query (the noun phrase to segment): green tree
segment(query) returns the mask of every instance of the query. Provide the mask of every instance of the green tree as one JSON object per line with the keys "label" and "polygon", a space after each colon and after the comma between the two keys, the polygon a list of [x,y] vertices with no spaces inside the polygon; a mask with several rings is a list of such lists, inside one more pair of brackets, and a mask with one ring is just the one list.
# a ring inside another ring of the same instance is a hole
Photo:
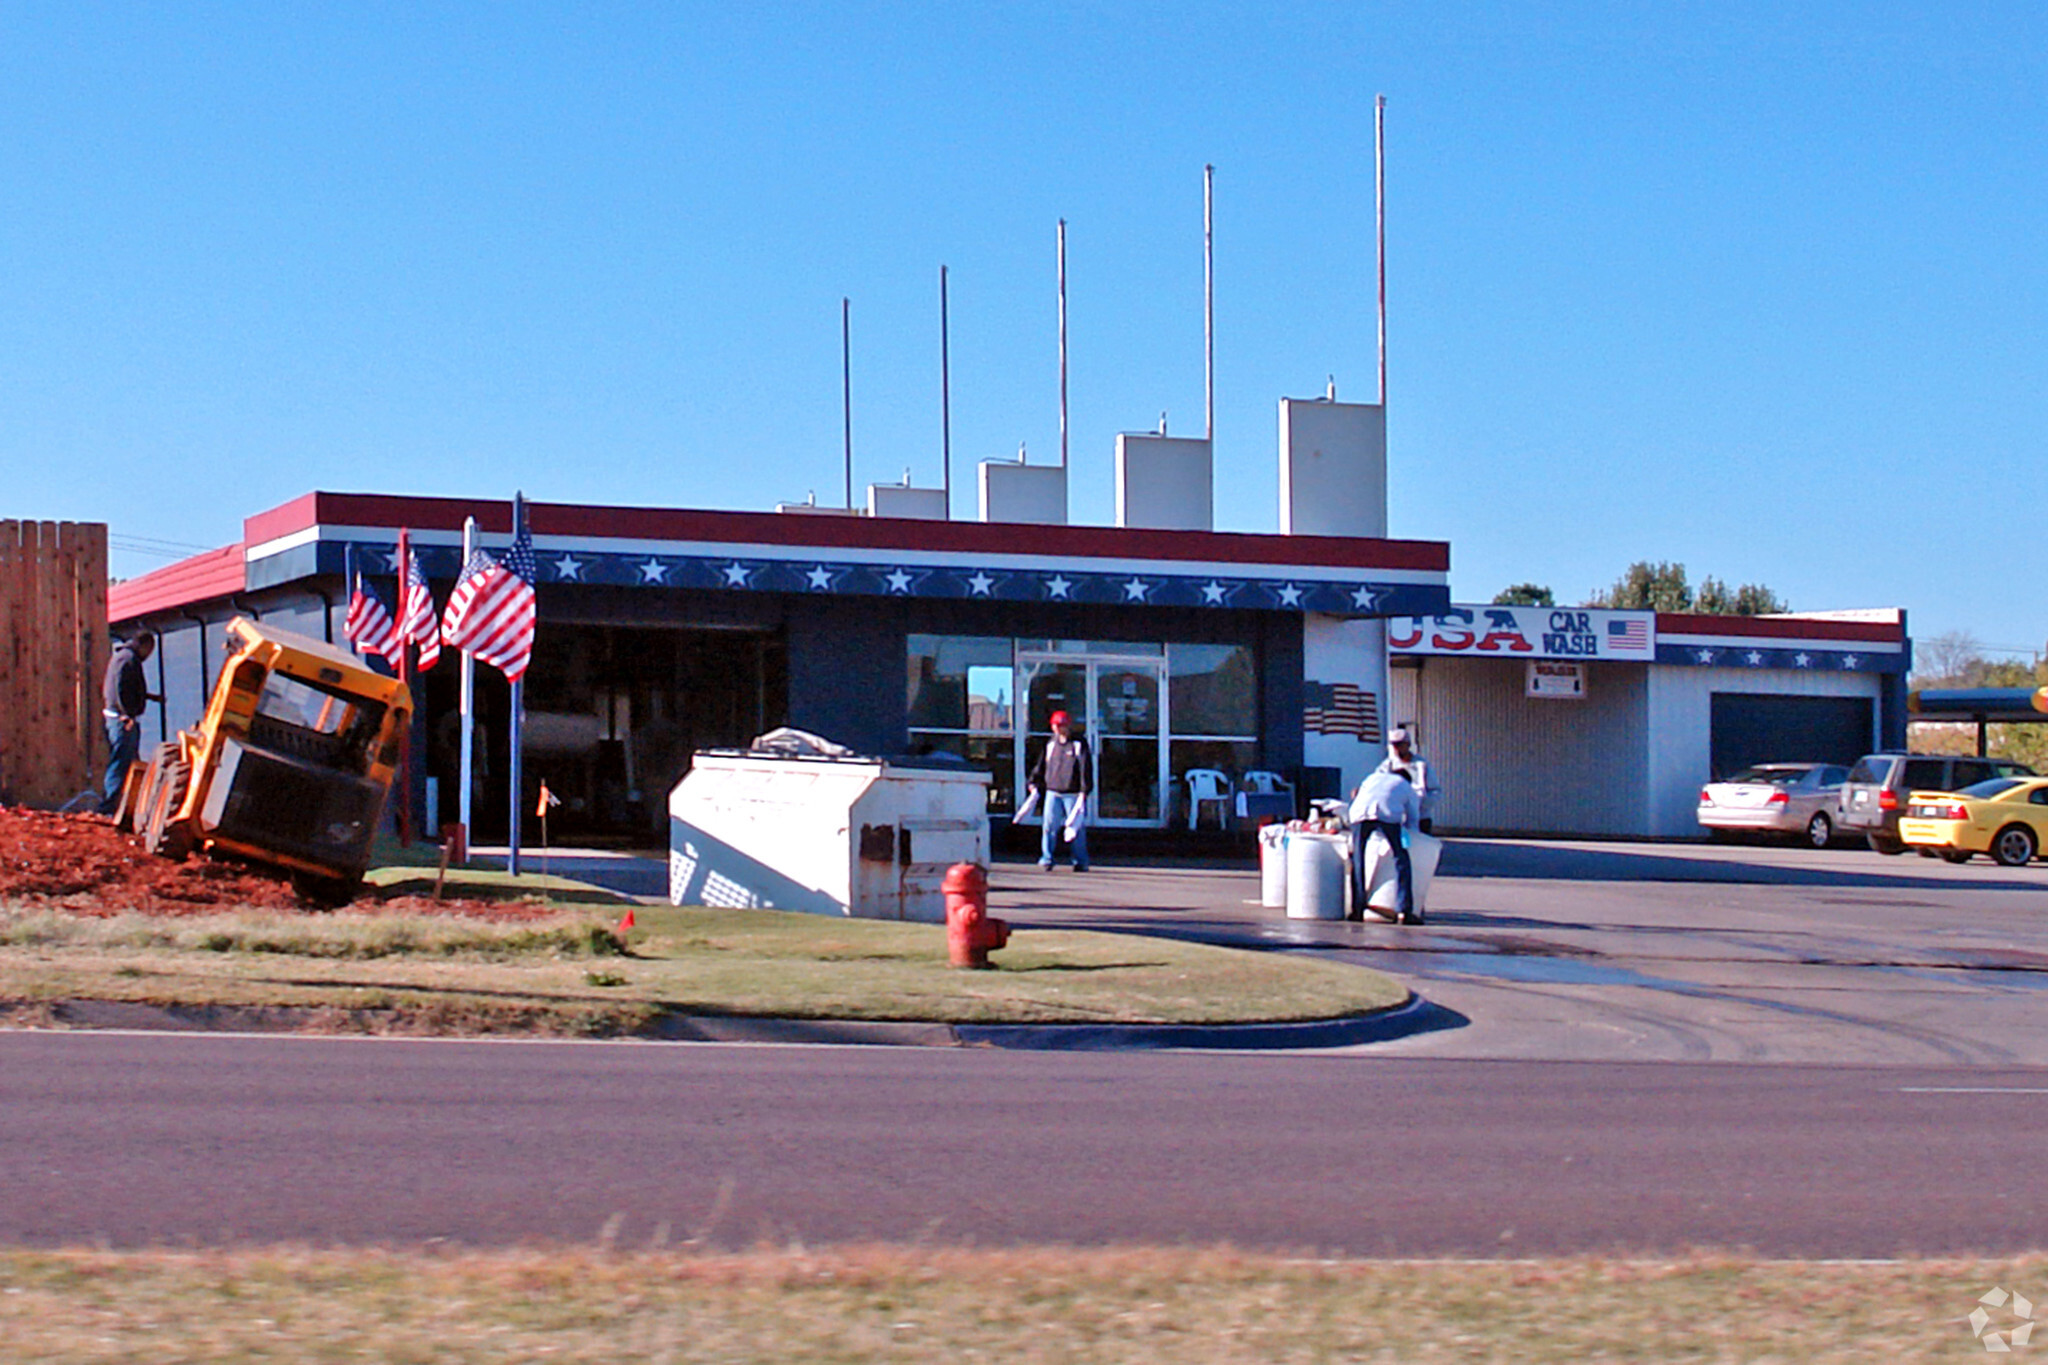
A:
{"label": "green tree", "polygon": [[1526,582],[1512,585],[1504,589],[1492,599],[1492,605],[1544,607],[1552,607],[1556,605],[1551,587]]}
{"label": "green tree", "polygon": [[1610,588],[1593,596],[1585,605],[1598,608],[1684,612],[1694,610],[1694,595],[1687,582],[1686,570],[1682,563],[1639,561],[1630,566]]}
{"label": "green tree", "polygon": [[1745,584],[1733,590],[1723,581],[1710,576],[1702,580],[1695,598],[1694,610],[1703,614],[1753,616],[1776,614],[1788,611],[1790,607],[1769,588],[1758,584]]}
{"label": "green tree", "polygon": [[1683,563],[1639,561],[1631,565],[1609,588],[1590,597],[1584,605],[1599,608],[1688,612],[1719,615],[1763,615],[1787,612],[1790,606],[1772,590],[1760,584],[1745,584],[1736,590],[1711,575],[1703,579],[1696,593],[1690,586]]}

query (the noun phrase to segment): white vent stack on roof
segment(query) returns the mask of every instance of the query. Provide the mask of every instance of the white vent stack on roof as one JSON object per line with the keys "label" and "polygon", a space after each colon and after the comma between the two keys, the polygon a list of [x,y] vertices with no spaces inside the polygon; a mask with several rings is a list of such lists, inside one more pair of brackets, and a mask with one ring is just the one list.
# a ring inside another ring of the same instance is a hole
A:
{"label": "white vent stack on roof", "polygon": [[1208,438],[1186,438],[1146,433],[1123,433],[1117,437],[1115,457],[1116,493],[1116,524],[1120,527],[1197,531],[1210,531],[1214,527],[1213,446]]}
{"label": "white vent stack on roof", "polygon": [[1384,538],[1388,532],[1385,406],[1378,404],[1341,403],[1331,398],[1308,400],[1282,398],[1279,405],[1280,517],[1282,534]]}
{"label": "white vent stack on roof", "polygon": [[948,520],[947,492],[943,489],[927,489],[911,487],[906,484],[894,485],[869,484],[867,490],[867,514],[872,517],[929,520]]}
{"label": "white vent stack on roof", "polygon": [[1059,465],[1029,465],[1020,460],[984,459],[979,466],[980,518],[983,522],[1000,522],[1063,525],[1068,521],[1068,488],[1066,467]]}

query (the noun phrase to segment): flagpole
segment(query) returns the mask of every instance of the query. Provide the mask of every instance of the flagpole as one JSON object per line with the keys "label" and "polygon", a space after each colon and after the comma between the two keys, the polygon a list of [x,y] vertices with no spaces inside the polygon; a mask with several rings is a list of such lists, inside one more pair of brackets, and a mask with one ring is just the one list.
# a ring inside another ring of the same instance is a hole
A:
{"label": "flagpole", "polygon": [[[402,526],[398,534],[396,567],[397,583],[394,599],[397,615],[396,621],[400,634],[399,676],[410,692],[414,684],[413,649],[404,632],[408,575],[410,560],[408,530]],[[400,799],[398,813],[400,847],[411,848],[414,832],[412,780],[418,699],[413,697],[413,716],[408,719],[398,772]]]}
{"label": "flagpole", "polygon": [[[463,649],[460,656],[459,681],[459,784],[458,819],[463,832],[463,844],[466,851],[472,820],[472,789],[474,713],[474,660],[470,650]],[[463,573],[467,568],[476,547],[477,525],[474,517],[467,517],[463,528]]]}
{"label": "flagpole", "polygon": [[[523,672],[521,677],[511,683],[511,713],[509,727],[508,781],[509,785],[508,873],[516,878],[520,872],[520,850],[522,810],[522,744],[524,709]],[[515,494],[513,509],[513,540],[518,541],[525,517],[523,494]]]}

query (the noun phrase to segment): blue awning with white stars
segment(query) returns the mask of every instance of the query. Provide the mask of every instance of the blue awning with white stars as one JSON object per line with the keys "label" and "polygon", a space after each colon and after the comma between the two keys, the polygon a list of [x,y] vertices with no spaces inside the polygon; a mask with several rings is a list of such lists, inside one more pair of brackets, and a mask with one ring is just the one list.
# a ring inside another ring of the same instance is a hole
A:
{"label": "blue awning with white stars", "polygon": [[[541,583],[744,592],[841,595],[1011,602],[1299,611],[1354,616],[1429,615],[1450,607],[1446,584],[1309,572],[1286,576],[1215,572],[1223,566],[1174,565],[1173,573],[1148,565],[1105,570],[962,561],[942,564],[734,554],[635,551],[630,553],[535,547]],[[459,572],[460,549],[415,542],[413,549],[429,578],[451,579]],[[359,563],[372,572],[389,573],[396,542],[356,541]],[[317,564],[320,572],[342,572],[346,542],[321,539]]]}
{"label": "blue awning with white stars", "polygon": [[1895,649],[1847,647],[1833,642],[1825,645],[1802,643],[1789,647],[1774,642],[1767,644],[1749,642],[1669,643],[1660,640],[1656,650],[1656,662],[1663,665],[1744,669],[1775,669],[1817,672],[1905,673],[1906,653]]}

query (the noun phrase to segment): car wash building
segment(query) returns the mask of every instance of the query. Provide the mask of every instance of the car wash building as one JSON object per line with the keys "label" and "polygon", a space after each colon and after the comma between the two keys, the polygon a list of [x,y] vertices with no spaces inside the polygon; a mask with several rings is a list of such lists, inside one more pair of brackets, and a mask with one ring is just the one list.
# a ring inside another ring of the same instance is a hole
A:
{"label": "car wash building", "polygon": [[1458,605],[1444,613],[1394,620],[1389,627],[1393,719],[1412,727],[1443,788],[1435,815],[1439,826],[1470,831],[1672,837],[1698,834],[1695,813],[1700,785],[1760,761],[1817,761],[1847,765],[1877,748],[1904,748],[1910,651],[1903,613],[1894,610],[1742,617],[1567,608]]}
{"label": "car wash building", "polygon": [[[795,506],[768,513],[529,503],[538,571],[535,653],[524,683],[523,778],[563,799],[552,817],[556,839],[659,839],[669,790],[699,749],[739,746],[782,724],[812,731],[861,752],[959,761],[989,773],[989,814],[1006,825],[1056,709],[1077,717],[1097,757],[1099,828],[1178,832],[1237,819],[1232,797],[1249,785],[1287,785],[1297,798],[1348,791],[1381,756],[1387,702],[1386,617],[1434,616],[1449,609],[1447,545],[1386,538],[1385,418],[1380,406],[1284,399],[1280,406],[1280,530],[1270,534],[1215,532],[1210,442],[1159,435],[1120,436],[1116,452],[1117,525],[1068,525],[1066,467],[991,460],[979,466],[979,520],[947,521],[942,491],[873,486],[863,513]],[[404,528],[440,605],[461,569],[464,519],[475,518],[486,550],[505,546],[513,529],[507,502],[316,492],[246,518],[242,541],[115,587],[110,610],[118,631],[146,624],[157,631],[163,732],[198,717],[223,660],[225,623],[241,613],[330,642],[343,640],[350,552],[391,604],[397,533]],[[417,681],[421,770],[412,792],[426,827],[455,818],[460,726],[453,652]],[[475,801],[480,839],[504,827],[509,687],[488,667],[477,669]],[[1219,776],[1226,800],[1207,804]]]}

